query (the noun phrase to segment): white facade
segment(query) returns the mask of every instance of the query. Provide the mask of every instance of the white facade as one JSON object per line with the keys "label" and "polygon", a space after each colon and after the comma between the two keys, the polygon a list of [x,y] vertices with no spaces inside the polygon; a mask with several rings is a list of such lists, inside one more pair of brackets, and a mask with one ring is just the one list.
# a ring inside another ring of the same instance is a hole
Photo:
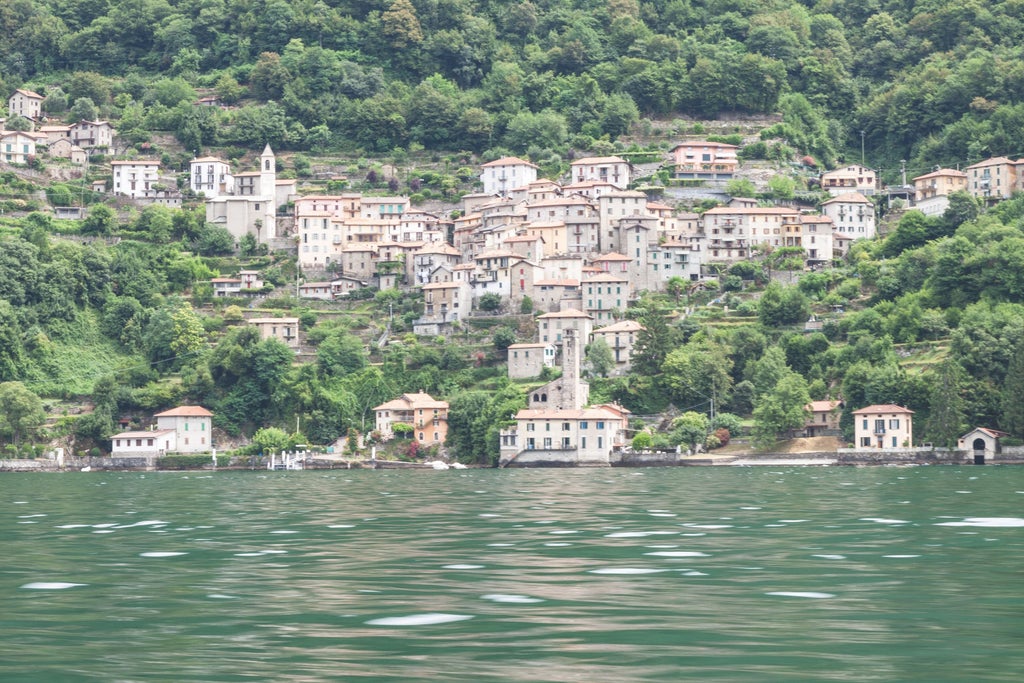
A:
{"label": "white facade", "polygon": [[215,157],[204,157],[193,159],[190,164],[190,188],[195,193],[209,198],[232,194],[234,190],[234,180],[229,163]]}
{"label": "white facade", "polygon": [[622,190],[626,189],[630,182],[630,164],[622,158],[613,156],[609,157],[588,157],[580,159],[571,163],[571,183],[580,183],[588,181],[596,181],[609,183]]}
{"label": "white facade", "polygon": [[158,182],[159,162],[146,160],[131,160],[127,161],[111,161],[112,175],[112,190],[115,195],[125,196],[135,199],[140,198]]}
{"label": "white facade", "polygon": [[863,238],[868,239],[875,237],[876,227],[874,205],[868,198],[859,193],[847,193],[835,197],[823,203],[821,208],[824,215],[832,219],[836,232],[859,239]]}
{"label": "white facade", "polygon": [[480,178],[483,185],[483,193],[489,195],[505,195],[511,190],[523,187],[537,180],[538,167],[530,162],[514,157],[505,157],[482,165],[482,171]]}
{"label": "white facade", "polygon": [[9,97],[8,111],[11,116],[18,115],[30,119],[37,119],[41,117],[42,112],[41,108],[44,97],[33,91],[18,89]]}

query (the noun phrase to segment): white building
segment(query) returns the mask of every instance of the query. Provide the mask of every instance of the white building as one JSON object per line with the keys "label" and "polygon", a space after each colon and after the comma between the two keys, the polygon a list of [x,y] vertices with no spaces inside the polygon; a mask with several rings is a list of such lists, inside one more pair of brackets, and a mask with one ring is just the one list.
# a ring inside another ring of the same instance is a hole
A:
{"label": "white building", "polygon": [[[276,212],[281,199],[276,176],[275,156],[268,143],[260,157],[260,171],[235,174],[233,178],[233,194],[221,194],[208,198],[206,204],[206,221],[225,228],[238,240],[246,234],[253,234],[260,243],[277,237]],[[193,163],[193,167],[205,172],[199,183],[205,185],[209,175],[209,164]],[[223,167],[214,165],[214,177],[218,192],[220,188],[219,171]]]}
{"label": "white building", "polygon": [[140,457],[161,456],[171,453],[200,453],[212,451],[212,413],[201,406],[181,406],[176,408],[156,414],[156,424],[154,429],[147,431],[134,431],[117,433],[111,437],[111,457]]}
{"label": "white building", "polygon": [[31,120],[39,119],[42,114],[42,105],[44,97],[32,91],[21,89],[16,89],[9,99],[8,110],[10,116],[18,115]]}
{"label": "white building", "polygon": [[112,178],[112,192],[116,195],[125,196],[135,199],[140,198],[158,182],[159,162],[154,160],[116,160],[111,162]]}
{"label": "white building", "polygon": [[193,159],[190,163],[190,189],[196,194],[209,198],[232,194],[234,190],[234,177],[231,172],[230,164],[216,157],[207,156]]}
{"label": "white building", "polygon": [[498,195],[505,196],[511,190],[527,186],[537,180],[538,166],[517,157],[504,157],[493,161],[483,164],[480,179],[483,185],[483,193],[487,195]]}
{"label": "white building", "polygon": [[614,156],[608,157],[588,157],[580,159],[571,163],[571,183],[580,183],[588,181],[607,182],[622,190],[626,189],[630,182],[630,164],[624,159]]}
{"label": "white building", "polygon": [[834,221],[835,231],[858,239],[863,238],[869,239],[874,237],[876,233],[876,228],[874,204],[865,196],[856,192],[838,195],[823,203],[821,207],[823,213]]}

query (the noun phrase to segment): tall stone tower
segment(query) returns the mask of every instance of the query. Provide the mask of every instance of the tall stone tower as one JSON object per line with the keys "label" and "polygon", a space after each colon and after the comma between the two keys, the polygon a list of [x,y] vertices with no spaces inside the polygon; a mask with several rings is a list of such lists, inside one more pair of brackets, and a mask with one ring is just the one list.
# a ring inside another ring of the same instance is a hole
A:
{"label": "tall stone tower", "polygon": [[264,201],[261,208],[263,228],[259,237],[261,241],[276,237],[276,158],[268,142],[260,158],[260,176],[258,194]]}
{"label": "tall stone tower", "polygon": [[562,377],[555,381],[560,384],[561,394],[561,404],[555,408],[569,410],[578,410],[585,406],[589,397],[589,385],[581,381],[580,377],[581,359],[581,343],[577,330],[570,328],[563,332],[562,357]]}

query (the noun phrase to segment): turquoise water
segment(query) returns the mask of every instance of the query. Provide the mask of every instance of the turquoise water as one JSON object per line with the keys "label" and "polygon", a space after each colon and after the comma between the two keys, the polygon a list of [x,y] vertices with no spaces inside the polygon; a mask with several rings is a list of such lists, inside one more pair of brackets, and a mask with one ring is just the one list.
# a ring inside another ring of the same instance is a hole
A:
{"label": "turquoise water", "polygon": [[0,681],[295,681],[511,681],[515,682],[766,681],[1021,681],[1024,672],[1024,468],[988,467],[956,468],[691,468],[623,470],[382,471],[8,474],[0,476]]}

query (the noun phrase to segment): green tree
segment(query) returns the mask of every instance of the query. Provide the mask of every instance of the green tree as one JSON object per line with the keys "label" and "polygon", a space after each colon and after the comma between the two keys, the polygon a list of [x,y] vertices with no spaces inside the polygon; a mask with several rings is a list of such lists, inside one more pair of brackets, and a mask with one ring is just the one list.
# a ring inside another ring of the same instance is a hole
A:
{"label": "green tree", "polygon": [[81,232],[88,235],[107,235],[111,234],[117,225],[117,216],[114,210],[105,204],[98,204],[89,208],[86,218],[82,221]]}
{"label": "green tree", "polygon": [[734,197],[753,198],[756,194],[756,188],[753,182],[746,178],[735,178],[728,181],[725,187],[725,191],[729,196]]}
{"label": "green tree", "polygon": [[23,439],[32,437],[45,422],[46,416],[41,399],[20,382],[2,382],[0,386],[0,434],[9,437],[14,447],[19,448]]}
{"label": "green tree", "polygon": [[1002,389],[1001,399],[1002,415],[999,425],[1015,438],[1024,438],[1024,343],[1018,341],[1015,351],[1010,362]]}
{"label": "green tree", "polygon": [[688,408],[706,404],[713,400],[723,404],[728,403],[733,383],[731,375],[732,362],[727,356],[723,347],[709,340],[696,338],[688,343],[669,352],[662,366],[663,381],[670,391],[674,403],[681,408]]}
{"label": "green tree", "polygon": [[74,122],[83,121],[95,121],[99,115],[99,111],[92,99],[85,97],[76,99],[70,110],[69,115],[70,119]]}
{"label": "green tree", "polygon": [[382,33],[388,40],[391,47],[398,50],[404,49],[422,42],[424,36],[415,8],[409,0],[392,0],[388,9],[381,15]]}
{"label": "green tree", "polygon": [[481,296],[478,302],[478,306],[481,311],[490,312],[495,312],[500,310],[502,302],[500,294],[492,293],[486,293]]}
{"label": "green tree", "polygon": [[673,443],[686,445],[692,452],[696,451],[697,445],[703,443],[707,435],[709,426],[709,420],[706,414],[692,411],[688,411],[673,420],[671,424],[670,439]]}
{"label": "green tree", "polygon": [[597,337],[586,347],[586,359],[593,374],[600,377],[607,377],[615,367],[615,361],[613,353],[607,342],[603,338]]}
{"label": "green tree", "polygon": [[929,403],[928,419],[925,425],[925,430],[932,442],[939,446],[952,447],[956,445],[958,437],[964,433],[966,424],[965,415],[965,404],[963,395],[965,380],[963,370],[955,360],[948,358],[937,368],[936,375],[931,384]]}
{"label": "green tree", "polygon": [[329,377],[342,377],[360,371],[368,365],[368,359],[366,349],[360,339],[342,330],[334,330],[320,342],[317,348],[317,363],[322,375]]}
{"label": "green tree", "polygon": [[516,343],[516,332],[511,328],[507,326],[504,326],[497,329],[493,335],[492,340],[496,349],[500,351],[506,351],[512,344]]}
{"label": "green tree", "polygon": [[801,428],[806,424],[807,416],[806,405],[810,402],[810,398],[806,380],[795,372],[789,372],[786,376],[780,379],[772,391],[761,397],[754,410],[753,444],[758,448],[768,448],[779,438]]}
{"label": "green tree", "polygon": [[275,427],[266,427],[258,429],[253,435],[252,440],[253,446],[257,448],[260,454],[265,454],[278,453],[286,450],[292,446],[292,440],[290,436],[285,430]]}

